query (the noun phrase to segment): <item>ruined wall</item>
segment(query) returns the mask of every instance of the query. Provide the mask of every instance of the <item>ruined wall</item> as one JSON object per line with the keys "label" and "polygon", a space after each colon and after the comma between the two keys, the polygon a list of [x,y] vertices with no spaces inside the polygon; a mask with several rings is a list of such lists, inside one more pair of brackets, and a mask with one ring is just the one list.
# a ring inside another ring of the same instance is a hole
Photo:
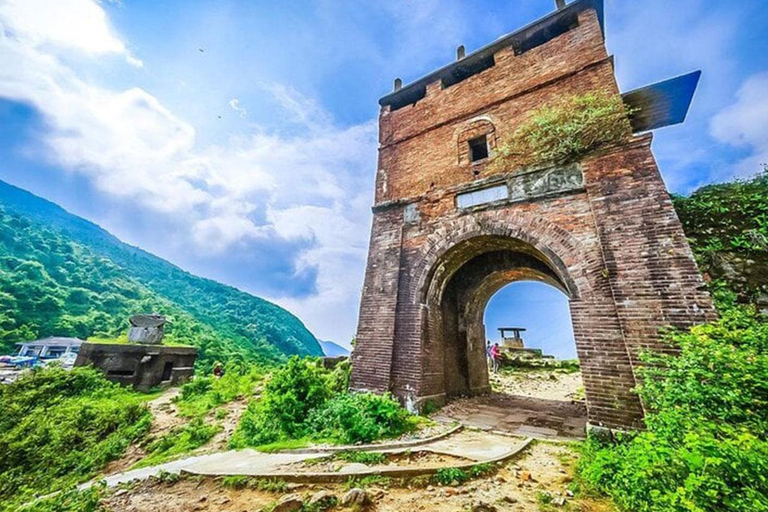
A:
{"label": "ruined wall", "polygon": [[[474,291],[501,285],[499,279],[525,278],[525,268],[517,273],[501,262],[478,265],[488,253],[501,250],[532,256],[547,267],[569,295],[578,355],[583,369],[590,423],[612,427],[636,427],[643,412],[637,397],[632,393],[637,352],[641,347],[661,348],[657,329],[668,324],[683,326],[710,318],[714,314],[650,150],[650,135],[638,138],[569,167],[506,173],[487,168],[487,161],[469,162],[467,140],[486,133],[491,151],[525,119],[529,112],[559,95],[599,90],[618,93],[611,59],[607,54],[595,11],[581,12],[578,26],[540,46],[516,56],[511,46],[495,53],[495,66],[443,89],[439,82],[428,85],[426,97],[411,105],[393,111],[384,106],[380,118],[380,147],[373,229],[353,365],[352,386],[357,389],[390,390],[403,397],[439,400],[463,387],[455,375],[480,363],[457,361],[456,350],[477,351],[473,344],[485,304]],[[468,208],[457,208],[457,195],[493,185],[508,188],[509,197]],[[487,376],[470,381],[469,391],[487,390]],[[464,267],[468,286],[451,281]]]}

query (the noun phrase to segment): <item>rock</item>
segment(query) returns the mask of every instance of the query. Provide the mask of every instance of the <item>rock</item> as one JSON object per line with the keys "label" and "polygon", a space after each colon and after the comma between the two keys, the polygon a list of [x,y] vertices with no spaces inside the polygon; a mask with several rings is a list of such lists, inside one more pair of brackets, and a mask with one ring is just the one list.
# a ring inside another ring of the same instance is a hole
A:
{"label": "rock", "polygon": [[208,499],[206,495],[202,495],[198,500],[198,502],[204,502]]}
{"label": "rock", "polygon": [[337,498],[334,494],[329,491],[325,490],[320,490],[312,495],[309,501],[309,505],[318,509],[321,510],[332,507],[338,502]]}
{"label": "rock", "polygon": [[533,481],[531,473],[528,471],[522,471],[520,474],[520,478],[524,481]]}
{"label": "rock", "polygon": [[502,500],[500,501],[511,504],[517,503],[518,499],[510,495],[506,495],[500,499]]}
{"label": "rock", "polygon": [[353,488],[343,495],[341,502],[342,506],[351,506],[355,505],[360,506],[364,505],[368,503],[368,496],[364,490],[360,488]]}
{"label": "rock", "polygon": [[495,478],[495,481],[498,483],[506,483],[506,479],[502,476],[501,475],[497,475]]}
{"label": "rock", "polygon": [[493,505],[481,501],[476,504],[472,506],[471,511],[474,512],[497,512],[498,509]]}
{"label": "rock", "polygon": [[574,492],[569,489],[568,488],[565,492],[566,496],[569,497],[574,497]]}
{"label": "rock", "polygon": [[434,491],[434,487],[431,485],[430,485],[425,489],[429,492],[433,492]]}
{"label": "rock", "polygon": [[553,499],[551,503],[556,506],[563,506],[567,503],[565,498],[566,497],[558,496],[554,498]]}
{"label": "rock", "polygon": [[[300,495],[296,494],[288,494],[290,495],[285,495],[280,498],[271,512],[293,512],[301,509],[303,505],[303,501]],[[264,509],[265,511],[268,509]]]}
{"label": "rock", "polygon": [[128,490],[126,489],[120,489],[114,493],[114,496],[117,497],[127,494]]}
{"label": "rock", "polygon": [[376,487],[372,487],[367,490],[368,498],[375,501],[381,498],[385,495],[387,494],[387,490],[380,488]]}

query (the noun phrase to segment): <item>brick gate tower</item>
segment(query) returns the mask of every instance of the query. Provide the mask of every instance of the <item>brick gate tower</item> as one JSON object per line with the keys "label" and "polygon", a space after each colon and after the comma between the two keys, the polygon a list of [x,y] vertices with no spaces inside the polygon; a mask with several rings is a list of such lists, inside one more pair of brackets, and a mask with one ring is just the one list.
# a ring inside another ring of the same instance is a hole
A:
{"label": "brick gate tower", "polygon": [[488,166],[499,142],[513,133],[531,110],[565,95],[596,91],[619,95],[611,57],[605,49],[602,0],[577,0],[467,56],[461,47],[456,61],[404,87],[396,80],[395,91],[380,100],[379,152],[372,231],[350,387],[361,390],[391,391],[410,405],[444,402],[448,397],[488,392],[483,313],[489,298],[504,285],[517,280],[539,280],[556,287],[568,296],[575,339],[585,387],[590,425],[624,429],[638,426],[644,411],[633,389],[638,355],[642,349],[666,350],[658,331],[665,326],[685,327],[714,318],[714,311],[653,156],[650,130],[683,121],[699,77],[697,72],[623,94],[624,103],[638,110],[630,119],[634,134],[622,143],[565,166],[507,171]]}

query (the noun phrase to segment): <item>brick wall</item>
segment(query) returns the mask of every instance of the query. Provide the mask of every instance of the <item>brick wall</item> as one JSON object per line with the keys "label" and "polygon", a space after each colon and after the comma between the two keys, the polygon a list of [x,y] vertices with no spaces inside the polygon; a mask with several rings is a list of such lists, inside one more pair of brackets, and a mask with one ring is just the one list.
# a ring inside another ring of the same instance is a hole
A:
{"label": "brick wall", "polygon": [[488,168],[485,162],[469,163],[466,141],[479,134],[488,134],[491,147],[512,134],[531,110],[561,95],[598,90],[618,93],[611,59],[607,54],[595,11],[581,12],[577,27],[519,56],[509,47],[495,53],[495,66],[447,88],[436,82],[427,87],[427,96],[413,105],[392,111],[384,106],[380,118],[380,147],[372,235],[353,361],[352,388],[393,391],[400,396],[440,401],[453,394],[487,391],[482,314],[489,298],[500,286],[517,279],[535,277],[555,285],[569,296],[577,352],[582,365],[590,423],[610,427],[637,427],[642,416],[642,406],[633,392],[638,350],[643,347],[663,348],[657,332],[664,325],[686,326],[712,317],[713,310],[650,151],[650,137],[640,137],[579,163],[584,185],[565,192],[521,201],[503,200],[473,208],[457,209],[456,195],[473,187],[509,183],[516,174]]}

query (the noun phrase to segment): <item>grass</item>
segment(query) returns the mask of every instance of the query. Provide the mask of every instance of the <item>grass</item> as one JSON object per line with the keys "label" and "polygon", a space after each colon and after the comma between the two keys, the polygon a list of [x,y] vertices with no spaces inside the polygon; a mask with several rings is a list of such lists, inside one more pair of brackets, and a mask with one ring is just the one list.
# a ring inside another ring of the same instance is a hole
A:
{"label": "grass", "polygon": [[221,478],[221,485],[227,488],[236,489],[250,489],[259,490],[267,492],[285,492],[288,488],[287,484],[284,480],[259,478],[243,475],[232,475]]}
{"label": "grass", "polygon": [[338,459],[353,463],[360,463],[369,465],[382,464],[387,460],[387,455],[379,452],[370,452],[354,450],[349,450],[347,451],[338,452],[335,456]]}
{"label": "grass", "polygon": [[198,418],[183,426],[173,430],[159,439],[150,444],[147,449],[148,455],[137,463],[134,468],[146,467],[161,463],[196,449],[204,445],[223,428],[218,425],[205,424],[202,419]]}
{"label": "grass", "polygon": [[[199,376],[182,387],[180,395],[174,400],[181,416],[192,418],[202,417],[215,408],[238,399],[253,395],[255,387],[264,380],[265,369],[258,366],[253,366],[246,368],[239,368],[235,367],[227,368],[224,375],[219,379],[212,376]],[[217,415],[222,414],[217,411]]]}
{"label": "grass", "polygon": [[310,438],[305,437],[298,439],[289,439],[277,441],[270,443],[257,446],[254,449],[260,452],[267,453],[274,453],[286,450],[306,448],[314,443]]}

